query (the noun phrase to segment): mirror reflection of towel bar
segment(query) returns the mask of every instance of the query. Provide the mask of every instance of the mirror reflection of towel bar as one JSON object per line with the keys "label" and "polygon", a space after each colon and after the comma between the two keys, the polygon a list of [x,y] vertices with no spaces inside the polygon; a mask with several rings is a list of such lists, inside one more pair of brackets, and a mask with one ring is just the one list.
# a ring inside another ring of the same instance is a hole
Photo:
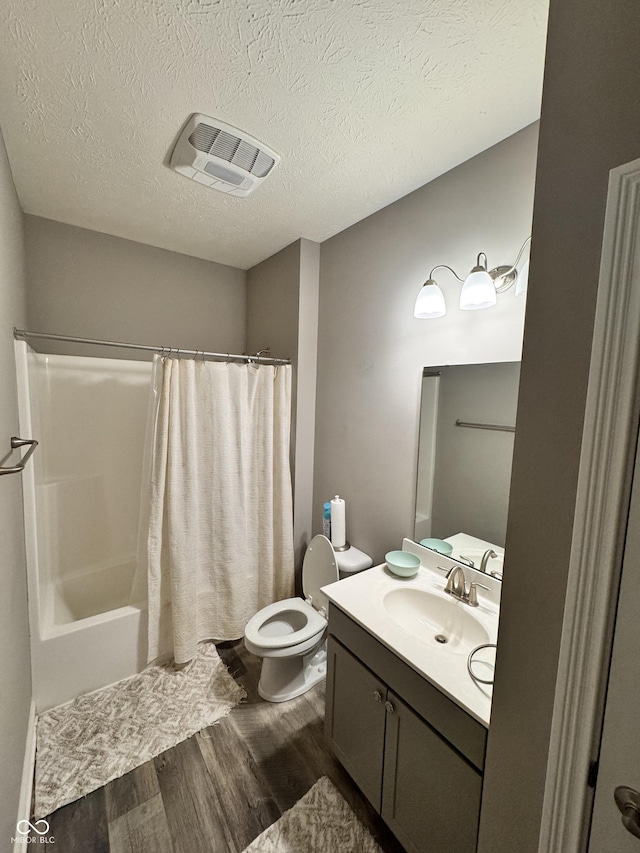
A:
{"label": "mirror reflection of towel bar", "polygon": [[459,419],[455,421],[455,426],[462,427],[480,429],[501,431],[510,432],[515,432],[515,426],[502,425],[496,424],[487,424],[471,422],[464,422]]}
{"label": "mirror reflection of towel bar", "polygon": [[11,439],[11,446],[12,450],[23,446],[30,445],[29,449],[17,465],[8,467],[0,467],[0,475],[15,473],[18,473],[24,470],[26,464],[39,443],[33,439],[24,439],[14,436]]}

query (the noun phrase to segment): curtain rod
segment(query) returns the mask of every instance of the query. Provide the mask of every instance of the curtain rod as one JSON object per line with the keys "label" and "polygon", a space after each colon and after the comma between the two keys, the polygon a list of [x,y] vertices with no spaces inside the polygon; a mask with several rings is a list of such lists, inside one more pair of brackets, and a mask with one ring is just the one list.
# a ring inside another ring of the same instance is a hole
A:
{"label": "curtain rod", "polygon": [[190,350],[174,347],[163,347],[93,339],[35,332],[14,328],[14,338],[26,339],[33,338],[102,346],[154,352],[160,354],[193,357],[200,357],[204,359],[226,361],[234,361],[278,365],[291,363],[291,359],[274,358],[258,355],[243,355],[226,353],[216,353],[198,350]]}

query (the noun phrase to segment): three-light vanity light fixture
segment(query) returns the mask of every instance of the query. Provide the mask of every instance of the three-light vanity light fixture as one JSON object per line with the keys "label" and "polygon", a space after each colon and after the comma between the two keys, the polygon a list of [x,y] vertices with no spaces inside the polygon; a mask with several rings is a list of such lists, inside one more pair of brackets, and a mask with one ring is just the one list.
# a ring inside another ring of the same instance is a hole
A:
{"label": "three-light vanity light fixture", "polygon": [[526,293],[529,267],[528,258],[519,272],[518,265],[525,249],[530,242],[531,236],[524,241],[513,265],[503,265],[487,270],[487,256],[483,251],[478,254],[476,264],[464,280],[449,266],[442,264],[437,265],[431,270],[429,277],[418,294],[414,309],[414,316],[419,319],[434,319],[446,315],[446,307],[443,293],[433,276],[438,269],[448,270],[462,284],[459,306],[461,310],[476,310],[494,306],[497,301],[497,295],[508,290],[515,284],[515,296],[521,296]]}

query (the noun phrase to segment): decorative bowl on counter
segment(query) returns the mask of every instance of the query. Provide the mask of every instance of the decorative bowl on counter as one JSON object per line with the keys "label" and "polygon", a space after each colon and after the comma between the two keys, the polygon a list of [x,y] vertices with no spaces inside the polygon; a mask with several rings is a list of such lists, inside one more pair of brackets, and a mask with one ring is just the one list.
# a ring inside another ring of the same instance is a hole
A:
{"label": "decorative bowl on counter", "polygon": [[389,570],[394,574],[400,577],[407,578],[411,578],[416,575],[421,564],[420,558],[406,551],[398,550],[388,552],[385,556],[386,564]]}

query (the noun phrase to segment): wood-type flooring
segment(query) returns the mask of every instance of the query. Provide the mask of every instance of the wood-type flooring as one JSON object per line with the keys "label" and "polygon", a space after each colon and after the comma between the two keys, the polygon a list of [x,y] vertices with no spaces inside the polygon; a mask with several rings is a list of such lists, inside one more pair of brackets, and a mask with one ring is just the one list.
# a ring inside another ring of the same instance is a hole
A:
{"label": "wood-type flooring", "polygon": [[[324,682],[292,701],[276,704],[264,702],[256,691],[261,661],[246,651],[242,641],[218,645],[218,651],[231,673],[247,692],[247,701],[234,708],[228,717],[116,780],[53,813],[49,818],[52,843],[46,847],[53,853],[240,853],[258,834],[294,805],[322,775],[329,777],[386,853],[403,853],[402,847],[374,812],[324,743]],[[42,849],[40,844],[28,846],[31,852]]]}

